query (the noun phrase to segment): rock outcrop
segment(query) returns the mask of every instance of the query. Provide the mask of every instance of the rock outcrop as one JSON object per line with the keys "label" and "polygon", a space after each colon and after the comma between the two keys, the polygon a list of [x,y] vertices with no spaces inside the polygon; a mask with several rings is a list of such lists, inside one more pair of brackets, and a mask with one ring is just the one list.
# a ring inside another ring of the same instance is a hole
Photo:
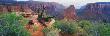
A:
{"label": "rock outcrop", "polygon": [[[25,26],[31,34],[33,36],[44,36],[43,32],[41,31],[45,28],[47,27],[44,27],[39,21],[38,23],[37,17],[38,19],[38,15],[34,15],[30,17],[34,17],[30,19],[33,21],[33,24],[29,24],[29,23]],[[53,19],[52,18],[50,22],[46,22],[45,26],[46,25],[48,27],[52,27],[52,24],[55,23],[55,20]],[[34,29],[37,28],[36,30]]]}
{"label": "rock outcrop", "polygon": [[71,20],[76,20],[77,18],[76,11],[74,5],[71,5],[71,6],[66,9],[65,8],[64,15],[64,19]]}

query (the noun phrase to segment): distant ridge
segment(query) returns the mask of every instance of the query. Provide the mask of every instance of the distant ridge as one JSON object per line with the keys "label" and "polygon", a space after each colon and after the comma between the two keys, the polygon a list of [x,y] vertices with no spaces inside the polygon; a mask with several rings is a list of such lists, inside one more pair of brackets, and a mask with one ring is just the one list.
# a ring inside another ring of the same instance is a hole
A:
{"label": "distant ridge", "polygon": [[[63,12],[65,8],[66,7],[61,4],[54,2],[47,2],[33,1],[13,1],[15,0],[11,1],[9,0],[3,1],[5,0],[0,0],[0,12],[38,12],[40,8],[40,11],[44,9],[42,8],[45,8],[47,12],[46,13],[50,15],[58,17],[57,16],[57,15],[61,15],[62,11]],[[63,16],[63,15],[62,14],[62,16]]]}
{"label": "distant ridge", "polygon": [[96,4],[110,4],[110,2],[96,2]]}

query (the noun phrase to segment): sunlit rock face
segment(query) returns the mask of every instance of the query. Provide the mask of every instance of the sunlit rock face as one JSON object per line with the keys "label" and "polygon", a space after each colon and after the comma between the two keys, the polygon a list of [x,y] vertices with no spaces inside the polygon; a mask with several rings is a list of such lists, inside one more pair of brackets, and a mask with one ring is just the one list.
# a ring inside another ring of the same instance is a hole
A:
{"label": "sunlit rock face", "polygon": [[83,14],[83,18],[89,20],[100,20],[106,22],[110,22],[109,19],[110,21],[110,2],[98,2],[96,3],[91,3],[86,5],[86,9],[85,7],[84,10],[81,12],[85,12]]}
{"label": "sunlit rock face", "polygon": [[64,19],[70,20],[74,20],[77,19],[76,12],[74,5],[71,5],[71,6],[66,9],[65,8],[64,15]]}
{"label": "sunlit rock face", "polygon": [[63,5],[53,2],[45,2],[31,1],[10,1],[6,0],[8,1],[0,1],[0,12],[39,12],[37,11],[41,10],[39,11],[46,10],[45,12],[50,15],[58,17],[62,17],[64,15],[60,14],[64,11],[65,7]]}

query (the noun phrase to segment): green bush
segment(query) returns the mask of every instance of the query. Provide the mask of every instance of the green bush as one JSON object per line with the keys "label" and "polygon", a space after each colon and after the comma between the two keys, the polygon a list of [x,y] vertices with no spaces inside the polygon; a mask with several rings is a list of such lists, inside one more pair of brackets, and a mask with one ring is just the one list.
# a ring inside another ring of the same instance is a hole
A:
{"label": "green bush", "polygon": [[79,26],[84,29],[87,30],[91,29],[93,26],[92,22],[84,20],[83,20],[79,22]]}
{"label": "green bush", "polygon": [[43,31],[45,34],[45,36],[59,36],[59,34],[60,30],[56,28],[52,27],[46,27],[48,28],[44,28]]}
{"label": "green bush", "polygon": [[85,36],[93,36],[94,34],[94,33],[93,29],[94,31],[93,27],[94,29],[93,25],[94,26],[92,22],[86,20],[82,20],[78,22],[78,24],[80,28],[79,31],[81,28],[83,33],[81,33]]}
{"label": "green bush", "polygon": [[34,31],[38,30],[38,26],[34,25],[33,26]]}
{"label": "green bush", "polygon": [[78,25],[80,26],[78,27],[82,27],[81,28],[77,30],[83,29],[83,31],[81,32],[85,33],[87,34],[81,34],[84,36],[110,36],[110,30],[109,26],[110,28],[110,23],[97,22],[93,23],[95,22],[85,21],[87,20],[84,20],[80,21]]}
{"label": "green bush", "polygon": [[94,27],[98,29],[95,31],[98,31],[98,35],[103,36],[110,36],[110,23],[97,23],[99,24],[95,25],[97,27]]}
{"label": "green bush", "polygon": [[54,25],[54,27],[60,29],[61,31],[61,32],[69,34],[74,34],[75,33],[77,29],[76,30],[76,26],[77,28],[76,23],[64,21],[56,21]]}
{"label": "green bush", "polygon": [[5,13],[1,15],[0,16],[0,36],[30,36],[30,34],[24,27],[25,23],[26,25],[28,21],[21,16],[18,16],[14,13]]}

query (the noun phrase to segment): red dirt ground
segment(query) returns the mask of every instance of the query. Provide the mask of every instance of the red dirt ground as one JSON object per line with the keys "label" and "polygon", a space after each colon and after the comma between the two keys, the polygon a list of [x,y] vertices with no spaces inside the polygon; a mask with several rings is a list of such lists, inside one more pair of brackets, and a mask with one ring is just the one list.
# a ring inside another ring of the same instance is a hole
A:
{"label": "red dirt ground", "polygon": [[37,23],[33,25],[38,26],[38,28],[39,29],[35,30],[34,29],[31,25],[29,28],[29,25],[26,25],[26,27],[29,31],[30,33],[31,31],[31,35],[34,36],[44,36],[43,32],[42,31],[44,27],[44,25],[43,27],[40,23],[36,22]]}

